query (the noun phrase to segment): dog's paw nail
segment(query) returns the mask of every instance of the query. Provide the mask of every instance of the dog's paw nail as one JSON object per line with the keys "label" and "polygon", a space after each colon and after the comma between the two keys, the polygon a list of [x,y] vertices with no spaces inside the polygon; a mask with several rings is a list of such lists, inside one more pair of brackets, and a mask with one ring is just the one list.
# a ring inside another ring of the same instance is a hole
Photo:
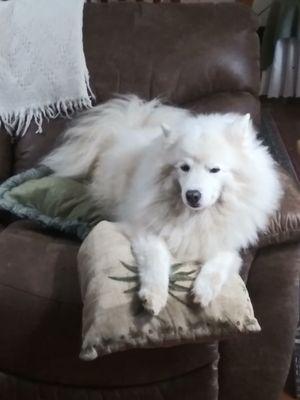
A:
{"label": "dog's paw nail", "polygon": [[206,307],[211,303],[211,300],[202,296],[195,295],[193,300],[195,304],[198,304],[205,308]]}
{"label": "dog's paw nail", "polygon": [[198,276],[195,282],[192,290],[194,303],[199,304],[204,308],[210,305],[215,299],[219,294],[222,287],[222,279],[217,279],[215,274],[212,276]]}
{"label": "dog's paw nail", "polygon": [[142,289],[139,294],[142,303],[144,308],[151,314],[155,316],[159,314],[161,310],[165,307],[167,301],[167,297],[168,293],[167,292],[155,290],[156,291]]}
{"label": "dog's paw nail", "polygon": [[205,308],[206,307],[211,303],[215,296],[214,295],[213,291],[211,290],[207,287],[200,285],[199,285],[193,289],[193,300],[195,304],[198,304]]}

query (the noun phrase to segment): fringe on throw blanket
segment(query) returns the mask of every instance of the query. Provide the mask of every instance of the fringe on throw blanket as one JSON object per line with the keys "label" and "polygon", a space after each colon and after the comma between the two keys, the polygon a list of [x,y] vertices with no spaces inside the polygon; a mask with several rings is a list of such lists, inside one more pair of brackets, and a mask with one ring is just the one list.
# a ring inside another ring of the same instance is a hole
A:
{"label": "fringe on throw blanket", "polygon": [[35,133],[42,133],[43,131],[42,127],[44,119],[48,120],[59,117],[70,118],[77,112],[92,108],[92,101],[95,97],[90,90],[90,98],[83,98],[76,100],[72,100],[68,99],[64,100],[60,100],[55,103],[40,107],[35,108],[31,107],[25,109],[17,112],[6,113],[0,114],[0,128],[1,126],[12,136],[24,136],[30,126],[31,122],[35,123],[37,128]]}

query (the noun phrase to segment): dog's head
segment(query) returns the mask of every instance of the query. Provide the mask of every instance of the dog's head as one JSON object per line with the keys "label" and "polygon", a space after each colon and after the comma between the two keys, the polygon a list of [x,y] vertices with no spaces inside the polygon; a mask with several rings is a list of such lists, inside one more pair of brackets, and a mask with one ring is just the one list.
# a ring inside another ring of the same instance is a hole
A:
{"label": "dog's head", "polygon": [[195,117],[188,121],[178,132],[172,131],[166,126],[162,126],[167,153],[168,162],[172,167],[172,178],[180,187],[181,197],[184,205],[195,211],[211,207],[222,201],[225,190],[233,187],[239,172],[245,168],[245,156],[255,142],[255,132],[252,125],[249,114],[243,116],[236,114],[215,114]]}

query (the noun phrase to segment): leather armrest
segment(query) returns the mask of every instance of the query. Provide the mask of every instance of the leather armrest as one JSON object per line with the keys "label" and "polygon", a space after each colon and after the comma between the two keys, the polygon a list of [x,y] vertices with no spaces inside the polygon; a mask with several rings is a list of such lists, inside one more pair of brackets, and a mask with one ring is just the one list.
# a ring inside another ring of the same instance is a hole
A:
{"label": "leather armrest", "polygon": [[1,232],[1,227],[3,228],[10,224],[12,222],[18,219],[18,218],[9,212],[0,208],[0,230]]}
{"label": "leather armrest", "polygon": [[282,181],[284,194],[281,203],[281,207],[271,219],[267,232],[261,235],[258,245],[262,247],[275,244],[290,242],[300,241],[300,191],[299,184],[294,181],[287,173],[282,170],[280,173]]}
{"label": "leather armrest", "polygon": [[4,128],[0,128],[0,183],[5,180],[10,176],[12,167],[12,152],[11,137],[2,129]]}

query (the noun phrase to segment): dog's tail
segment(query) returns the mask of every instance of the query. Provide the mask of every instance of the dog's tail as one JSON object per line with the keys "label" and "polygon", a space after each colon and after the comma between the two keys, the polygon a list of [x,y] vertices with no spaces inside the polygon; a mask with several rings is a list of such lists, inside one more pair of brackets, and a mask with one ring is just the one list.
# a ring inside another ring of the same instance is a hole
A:
{"label": "dog's tail", "polygon": [[126,135],[131,128],[141,126],[153,109],[160,103],[157,99],[150,102],[145,102],[136,96],[131,95],[129,96],[121,96],[106,103],[93,108],[74,121],[73,125],[63,134],[63,143],[42,160],[41,164],[45,165],[52,169],[56,175],[75,178],[82,178],[88,176],[96,162],[97,162],[105,150],[112,146],[117,136]]}

